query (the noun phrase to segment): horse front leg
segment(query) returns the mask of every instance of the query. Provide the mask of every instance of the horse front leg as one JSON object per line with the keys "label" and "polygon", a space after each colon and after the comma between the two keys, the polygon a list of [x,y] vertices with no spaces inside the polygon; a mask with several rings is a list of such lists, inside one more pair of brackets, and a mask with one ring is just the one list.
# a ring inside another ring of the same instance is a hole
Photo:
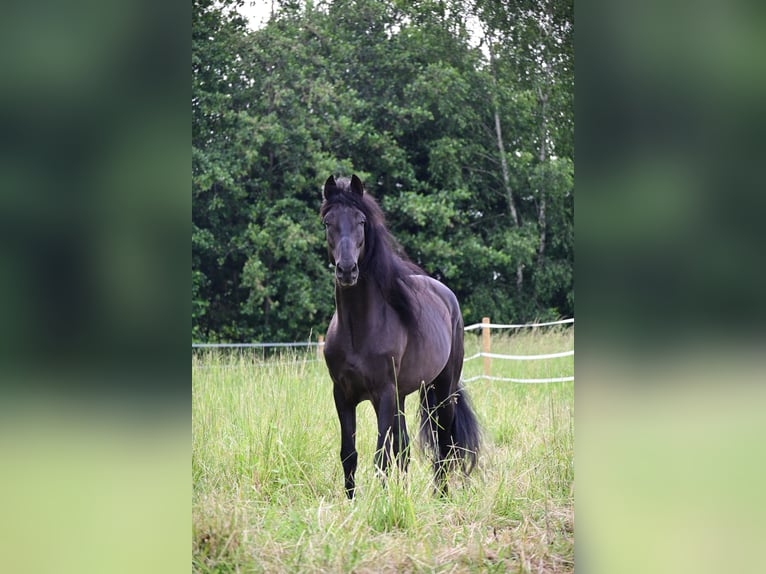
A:
{"label": "horse front leg", "polygon": [[377,470],[384,480],[390,463],[391,454],[396,443],[393,439],[393,426],[396,409],[395,393],[386,392],[381,395],[378,400],[373,402],[377,418],[378,436],[374,462]]}
{"label": "horse front leg", "polygon": [[353,499],[355,491],[355,473],[357,466],[357,453],[355,445],[356,423],[356,404],[347,400],[337,386],[334,389],[334,398],[341,429],[341,442],[340,457],[344,473],[344,483],[346,495],[349,499]]}
{"label": "horse front leg", "polygon": [[378,426],[378,439],[374,465],[384,478],[391,463],[391,455],[395,458],[400,469],[406,473],[409,460],[409,438],[406,425],[403,400],[397,400],[396,393],[385,393],[374,406],[376,411]]}

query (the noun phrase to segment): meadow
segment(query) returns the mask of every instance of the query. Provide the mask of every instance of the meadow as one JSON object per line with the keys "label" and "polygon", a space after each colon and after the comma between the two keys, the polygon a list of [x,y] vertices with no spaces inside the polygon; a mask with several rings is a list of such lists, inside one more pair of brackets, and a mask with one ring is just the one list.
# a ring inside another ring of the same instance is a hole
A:
{"label": "meadow", "polygon": [[[264,357],[260,351],[204,351],[193,354],[192,569],[197,572],[572,572],[574,567],[574,382],[527,384],[479,380],[465,383],[483,430],[483,447],[476,470],[468,477],[453,476],[447,498],[434,497],[430,460],[415,447],[407,475],[393,471],[385,488],[374,472],[375,416],[369,401],[358,406],[357,448],[359,453],[356,499],[346,500],[339,456],[339,427],[332,398],[332,385],[325,366],[314,351],[282,353]],[[519,355],[558,352],[574,348],[573,328],[552,328],[523,330],[510,335],[493,334],[492,352]],[[563,377],[573,375],[572,356],[542,361],[492,361],[492,375],[519,378]],[[404,406],[413,438],[419,419],[417,396],[411,395]],[[464,379],[482,373],[482,358],[465,363]],[[479,336],[466,333],[466,357],[479,351]]]}

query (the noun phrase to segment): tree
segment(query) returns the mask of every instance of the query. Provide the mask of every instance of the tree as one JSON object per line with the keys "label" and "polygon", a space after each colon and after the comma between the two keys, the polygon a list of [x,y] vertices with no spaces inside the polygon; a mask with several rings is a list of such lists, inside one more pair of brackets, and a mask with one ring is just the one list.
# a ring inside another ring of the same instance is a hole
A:
{"label": "tree", "polygon": [[[332,281],[318,218],[321,183],[330,174],[359,174],[387,212],[388,223],[412,259],[456,291],[468,323],[487,314],[510,321],[572,314],[573,200],[571,33],[571,3],[520,3],[507,10],[498,2],[338,0],[332,2],[279,4],[266,26],[251,33],[230,9],[237,3],[195,2],[193,28],[193,338],[200,340],[296,340],[323,331],[332,312]],[[482,23],[485,43],[479,45],[465,23],[477,17]]]}
{"label": "tree", "polygon": [[241,266],[242,255],[236,248],[236,239],[242,228],[242,219],[238,204],[245,195],[240,180],[247,167],[243,161],[240,135],[244,121],[242,95],[247,83],[239,54],[244,46],[245,22],[233,9],[241,3],[234,1],[194,0],[192,18],[192,190],[193,197],[192,246],[192,337],[205,339],[230,335],[232,325],[237,321],[235,301],[241,297],[236,280],[237,269]]}

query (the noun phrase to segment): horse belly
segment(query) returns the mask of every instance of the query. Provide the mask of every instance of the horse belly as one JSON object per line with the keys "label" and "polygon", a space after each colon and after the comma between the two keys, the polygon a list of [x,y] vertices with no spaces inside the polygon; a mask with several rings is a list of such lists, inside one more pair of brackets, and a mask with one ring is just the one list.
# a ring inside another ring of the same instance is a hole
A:
{"label": "horse belly", "polygon": [[450,355],[451,347],[451,340],[448,333],[442,332],[429,339],[423,339],[409,345],[402,359],[400,374],[400,379],[410,388],[407,392],[412,392],[423,384],[428,384],[439,375],[446,365]]}

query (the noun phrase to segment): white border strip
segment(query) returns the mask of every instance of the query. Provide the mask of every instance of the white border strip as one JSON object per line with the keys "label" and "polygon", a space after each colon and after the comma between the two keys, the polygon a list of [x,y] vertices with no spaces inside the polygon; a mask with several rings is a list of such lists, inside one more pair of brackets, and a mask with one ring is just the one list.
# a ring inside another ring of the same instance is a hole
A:
{"label": "white border strip", "polygon": [[529,324],[509,324],[477,323],[465,327],[464,330],[467,331],[483,328],[485,327],[497,329],[522,328],[527,327],[537,327],[563,324],[574,323],[574,318],[570,318],[562,320],[550,322]]}

